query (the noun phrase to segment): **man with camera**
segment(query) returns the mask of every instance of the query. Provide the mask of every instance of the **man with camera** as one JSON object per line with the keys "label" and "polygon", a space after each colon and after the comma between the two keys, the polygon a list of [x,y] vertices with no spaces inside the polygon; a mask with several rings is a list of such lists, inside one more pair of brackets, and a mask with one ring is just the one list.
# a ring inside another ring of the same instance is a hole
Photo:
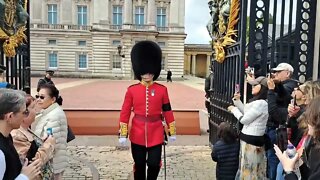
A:
{"label": "man with camera", "polygon": [[[280,126],[286,130],[285,126],[288,114],[286,110],[291,99],[291,94],[294,89],[298,86],[298,82],[292,79],[292,77],[294,70],[290,64],[286,63],[280,63],[277,67],[272,69],[270,75],[268,79],[268,97],[267,95],[268,102],[268,106],[269,118],[267,124],[267,134],[270,139],[272,144],[278,144],[276,140],[280,138],[276,136],[279,135]],[[278,158],[276,157],[274,149],[270,148],[267,152],[268,172],[268,176],[270,180],[276,180],[276,172],[277,166],[279,162]],[[284,132],[286,135],[286,131]]]}

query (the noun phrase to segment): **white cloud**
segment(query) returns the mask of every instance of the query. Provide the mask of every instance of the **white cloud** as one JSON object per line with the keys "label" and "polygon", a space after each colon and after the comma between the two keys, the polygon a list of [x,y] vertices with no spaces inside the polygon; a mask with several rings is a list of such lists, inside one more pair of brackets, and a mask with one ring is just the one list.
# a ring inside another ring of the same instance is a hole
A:
{"label": "white cloud", "polygon": [[210,19],[209,8],[207,2],[209,1],[205,0],[186,0],[185,3],[186,10],[185,13],[185,29],[187,36],[185,42],[185,43],[190,44],[208,44],[211,39],[206,28],[207,23]]}

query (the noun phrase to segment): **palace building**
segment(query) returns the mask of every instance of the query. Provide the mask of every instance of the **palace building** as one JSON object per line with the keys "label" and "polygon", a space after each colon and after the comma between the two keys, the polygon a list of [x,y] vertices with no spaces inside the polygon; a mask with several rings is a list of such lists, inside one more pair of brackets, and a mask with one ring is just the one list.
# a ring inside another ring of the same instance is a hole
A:
{"label": "palace building", "polygon": [[184,74],[184,41],[186,37],[184,20],[185,16],[185,0],[32,0],[30,3],[30,37],[31,59],[31,75],[38,75],[43,74],[45,69],[53,69],[58,76],[79,77],[103,77],[125,79],[133,79],[134,77],[131,66],[130,55],[131,49],[134,44],[142,40],[151,40],[157,42],[163,51],[163,62],[161,76],[165,78],[166,70],[169,69],[173,72],[173,78],[181,78]]}

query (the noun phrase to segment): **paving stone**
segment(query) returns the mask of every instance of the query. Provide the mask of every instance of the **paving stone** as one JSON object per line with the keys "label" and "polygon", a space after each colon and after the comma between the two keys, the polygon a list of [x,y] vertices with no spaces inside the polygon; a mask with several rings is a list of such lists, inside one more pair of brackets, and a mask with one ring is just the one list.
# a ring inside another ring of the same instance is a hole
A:
{"label": "paving stone", "polygon": [[[109,146],[69,146],[68,149],[69,161],[69,165],[65,172],[64,177],[66,179],[93,179],[93,175],[87,163],[89,163],[95,167],[98,171],[100,179],[112,180],[110,179],[121,180],[132,178],[132,172],[133,162],[131,154],[129,150],[123,151],[117,151],[115,147]],[[186,180],[190,179],[194,180],[198,179],[205,180],[211,180],[215,179],[215,164],[211,159],[211,149],[207,146],[166,146],[167,176],[167,180],[177,180],[181,179]],[[162,167],[158,179],[164,179],[164,167]],[[81,160],[85,160],[86,162],[80,162]]]}

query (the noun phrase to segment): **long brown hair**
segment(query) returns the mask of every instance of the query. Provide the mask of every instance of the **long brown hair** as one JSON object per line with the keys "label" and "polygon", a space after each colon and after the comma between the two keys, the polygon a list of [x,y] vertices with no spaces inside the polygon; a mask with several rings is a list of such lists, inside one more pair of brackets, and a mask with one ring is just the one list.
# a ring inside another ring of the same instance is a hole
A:
{"label": "long brown hair", "polygon": [[306,112],[307,123],[314,128],[314,137],[318,142],[320,139],[320,97],[317,97],[312,100],[311,101],[307,107]]}

